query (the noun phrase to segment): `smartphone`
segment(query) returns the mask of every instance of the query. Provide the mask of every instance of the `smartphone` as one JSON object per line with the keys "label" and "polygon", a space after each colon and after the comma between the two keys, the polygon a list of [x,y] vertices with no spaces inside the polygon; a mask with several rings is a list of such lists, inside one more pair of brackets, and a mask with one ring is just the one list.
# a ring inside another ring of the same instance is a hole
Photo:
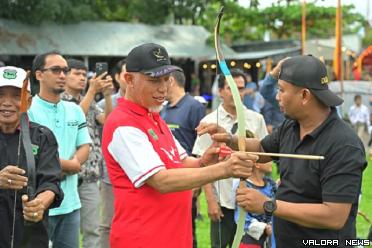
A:
{"label": "smartphone", "polygon": [[109,71],[108,70],[108,63],[106,62],[97,62],[95,66],[95,70],[96,74],[97,77],[105,72]]}

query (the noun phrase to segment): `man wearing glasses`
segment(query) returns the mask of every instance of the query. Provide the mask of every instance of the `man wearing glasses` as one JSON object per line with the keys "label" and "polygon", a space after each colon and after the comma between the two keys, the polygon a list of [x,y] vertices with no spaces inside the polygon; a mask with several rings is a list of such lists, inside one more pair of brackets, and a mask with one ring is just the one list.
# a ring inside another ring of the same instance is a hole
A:
{"label": "man wearing glasses", "polygon": [[49,213],[49,223],[48,230],[49,238],[53,243],[53,248],[64,247],[79,247],[80,210],[81,206],[77,188],[78,180],[77,174],[80,170],[81,165],[87,160],[89,152],[89,144],[91,141],[88,131],[84,113],[80,107],[74,103],[61,100],[60,95],[65,89],[65,83],[66,75],[69,70],[66,60],[57,52],[53,51],[36,56],[33,62],[33,75],[40,84],[40,91],[33,99],[32,105],[29,111],[29,116],[32,121],[46,126],[52,130],[57,139],[62,170],[62,176],[61,187],[65,195],[65,197],[60,207],[51,209]]}

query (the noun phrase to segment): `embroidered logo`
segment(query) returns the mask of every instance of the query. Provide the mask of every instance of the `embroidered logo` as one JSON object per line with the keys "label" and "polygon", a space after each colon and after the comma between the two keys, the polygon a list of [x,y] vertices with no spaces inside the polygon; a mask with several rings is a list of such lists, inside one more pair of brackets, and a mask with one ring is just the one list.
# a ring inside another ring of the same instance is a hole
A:
{"label": "embroidered logo", "polygon": [[327,76],[323,77],[321,79],[321,84],[325,84],[329,83],[329,80]]}
{"label": "embroidered logo", "polygon": [[69,126],[78,126],[78,121],[76,120],[70,120],[72,121],[68,121],[67,124]]}
{"label": "embroidered logo", "polygon": [[34,156],[38,154],[39,146],[37,145],[32,144],[32,152]]}
{"label": "embroidered logo", "polygon": [[175,149],[172,147],[170,151],[165,150],[167,149],[161,148],[161,149],[168,157],[170,160],[175,161],[175,154],[176,156],[175,151]]}
{"label": "embroidered logo", "polygon": [[156,134],[153,129],[148,129],[148,133],[152,136],[154,140],[158,140],[158,136]]}
{"label": "embroidered logo", "polygon": [[177,124],[168,124],[168,128],[172,130],[175,130],[180,128],[181,127]]}
{"label": "embroidered logo", "polygon": [[17,76],[17,71],[12,69],[8,69],[4,70],[3,74],[3,78],[11,80],[11,79],[15,79]]}
{"label": "embroidered logo", "polygon": [[162,49],[158,48],[158,49],[152,51],[152,52],[156,59],[156,61],[165,61],[166,59],[166,55],[164,55]]}

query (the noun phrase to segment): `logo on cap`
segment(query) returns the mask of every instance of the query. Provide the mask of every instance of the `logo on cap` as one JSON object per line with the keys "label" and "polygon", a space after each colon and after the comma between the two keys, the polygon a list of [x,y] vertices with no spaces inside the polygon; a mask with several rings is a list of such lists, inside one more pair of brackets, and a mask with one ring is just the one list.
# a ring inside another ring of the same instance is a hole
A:
{"label": "logo on cap", "polygon": [[156,59],[156,61],[165,61],[167,59],[165,55],[163,54],[162,53],[162,49],[160,48],[155,49],[157,50],[153,50],[153,52],[152,52]]}
{"label": "logo on cap", "polygon": [[5,69],[7,70],[4,70],[3,74],[3,78],[8,79],[8,80],[15,79],[17,76],[17,71],[15,70],[9,69]]}
{"label": "logo on cap", "polygon": [[323,77],[321,79],[321,84],[325,84],[329,83],[329,80],[327,76]]}

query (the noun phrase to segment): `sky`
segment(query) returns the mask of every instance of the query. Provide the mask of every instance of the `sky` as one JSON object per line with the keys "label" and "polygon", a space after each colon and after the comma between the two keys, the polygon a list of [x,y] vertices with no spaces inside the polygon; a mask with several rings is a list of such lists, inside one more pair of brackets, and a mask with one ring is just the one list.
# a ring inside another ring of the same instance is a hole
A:
{"label": "sky", "polygon": [[[367,19],[372,23],[372,0],[341,0],[341,4],[343,5],[347,5],[354,4],[355,8],[354,10],[357,12],[361,13],[364,17],[367,17],[367,13],[369,15]],[[315,5],[326,6],[337,6],[337,0],[317,0]],[[260,6],[258,7],[263,8],[270,6],[273,2],[277,2],[278,1],[270,0],[259,0]],[[239,3],[244,6],[249,6],[250,0],[239,0]],[[306,2],[314,2],[314,0],[306,0]]]}

